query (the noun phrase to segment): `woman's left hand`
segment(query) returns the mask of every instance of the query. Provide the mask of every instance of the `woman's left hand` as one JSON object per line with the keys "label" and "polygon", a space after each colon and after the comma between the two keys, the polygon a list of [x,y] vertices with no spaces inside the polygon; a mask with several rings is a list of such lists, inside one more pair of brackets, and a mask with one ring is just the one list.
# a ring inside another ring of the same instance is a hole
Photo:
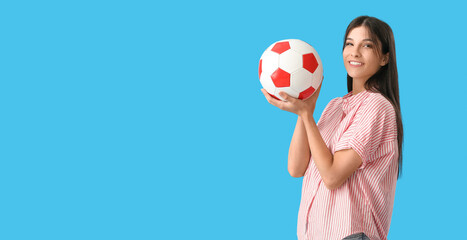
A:
{"label": "woman's left hand", "polygon": [[301,100],[293,97],[284,92],[280,92],[279,94],[285,101],[278,100],[270,96],[268,92],[264,89],[261,89],[267,100],[271,104],[279,108],[279,109],[294,113],[300,116],[303,116],[303,114],[308,114],[313,115],[316,104],[317,99],[321,88],[322,83],[319,88],[308,98],[305,100]]}

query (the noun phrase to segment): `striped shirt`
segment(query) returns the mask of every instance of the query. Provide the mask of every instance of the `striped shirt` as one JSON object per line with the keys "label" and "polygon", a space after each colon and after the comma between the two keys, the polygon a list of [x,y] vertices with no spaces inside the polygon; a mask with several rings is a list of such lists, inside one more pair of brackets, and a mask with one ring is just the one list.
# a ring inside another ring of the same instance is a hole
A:
{"label": "striped shirt", "polygon": [[387,239],[392,213],[396,187],[398,164],[398,149],[396,116],[393,106],[383,95],[366,90],[355,95],[351,92],[342,97],[335,98],[327,105],[317,125],[323,139],[333,156],[336,151],[353,148],[362,158],[362,165],[337,189],[329,190],[324,184],[312,156],[304,176],[302,186],[302,196],[298,215],[297,234],[299,240],[315,239],[320,240],[339,240],[354,233],[363,232],[371,239]]}

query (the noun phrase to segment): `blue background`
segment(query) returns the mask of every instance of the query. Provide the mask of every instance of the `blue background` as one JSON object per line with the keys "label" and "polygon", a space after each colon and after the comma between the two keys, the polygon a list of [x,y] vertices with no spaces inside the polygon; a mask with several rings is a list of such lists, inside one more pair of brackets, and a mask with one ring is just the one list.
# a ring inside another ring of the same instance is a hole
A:
{"label": "blue background", "polygon": [[389,239],[417,239],[458,238],[465,235],[466,215],[466,151],[465,92],[467,82],[465,62],[466,56],[465,7],[458,1],[417,2],[407,1],[359,1],[355,2],[311,1],[58,1],[12,1],[0,3],[0,239],[296,239],[296,224],[301,192],[302,178],[292,178],[287,171],[287,153],[297,116],[269,105],[262,94],[258,74],[258,58],[270,44],[281,39],[296,38],[309,42],[320,53],[326,78],[314,113],[317,120],[329,100],[346,94],[346,74],[341,54],[344,31],[352,19],[360,15],[371,15],[386,21],[394,30],[400,81],[400,95],[405,134],[403,177],[398,181]]}

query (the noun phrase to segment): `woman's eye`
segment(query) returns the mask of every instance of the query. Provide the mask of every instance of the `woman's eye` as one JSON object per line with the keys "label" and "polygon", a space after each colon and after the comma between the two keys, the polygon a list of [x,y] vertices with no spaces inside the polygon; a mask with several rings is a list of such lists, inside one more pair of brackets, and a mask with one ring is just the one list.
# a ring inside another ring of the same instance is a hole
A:
{"label": "woman's eye", "polygon": [[374,47],[370,44],[365,44],[364,47],[370,48]]}
{"label": "woman's eye", "polygon": [[348,42],[344,45],[347,46],[352,46],[353,44],[349,42]]}

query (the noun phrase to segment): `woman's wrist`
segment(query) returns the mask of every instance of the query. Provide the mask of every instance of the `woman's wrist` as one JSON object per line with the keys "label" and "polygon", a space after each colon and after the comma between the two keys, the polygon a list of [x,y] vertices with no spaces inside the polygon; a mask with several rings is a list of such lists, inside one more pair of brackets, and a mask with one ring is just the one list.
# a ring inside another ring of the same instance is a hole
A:
{"label": "woman's wrist", "polygon": [[314,122],[313,113],[315,111],[311,110],[306,110],[304,111],[299,115],[302,120],[304,121],[308,121],[313,120]]}
{"label": "woman's wrist", "polygon": [[315,109],[305,109],[307,110],[303,110],[299,115],[303,121],[308,121],[312,119],[314,120],[313,116],[314,110]]}

